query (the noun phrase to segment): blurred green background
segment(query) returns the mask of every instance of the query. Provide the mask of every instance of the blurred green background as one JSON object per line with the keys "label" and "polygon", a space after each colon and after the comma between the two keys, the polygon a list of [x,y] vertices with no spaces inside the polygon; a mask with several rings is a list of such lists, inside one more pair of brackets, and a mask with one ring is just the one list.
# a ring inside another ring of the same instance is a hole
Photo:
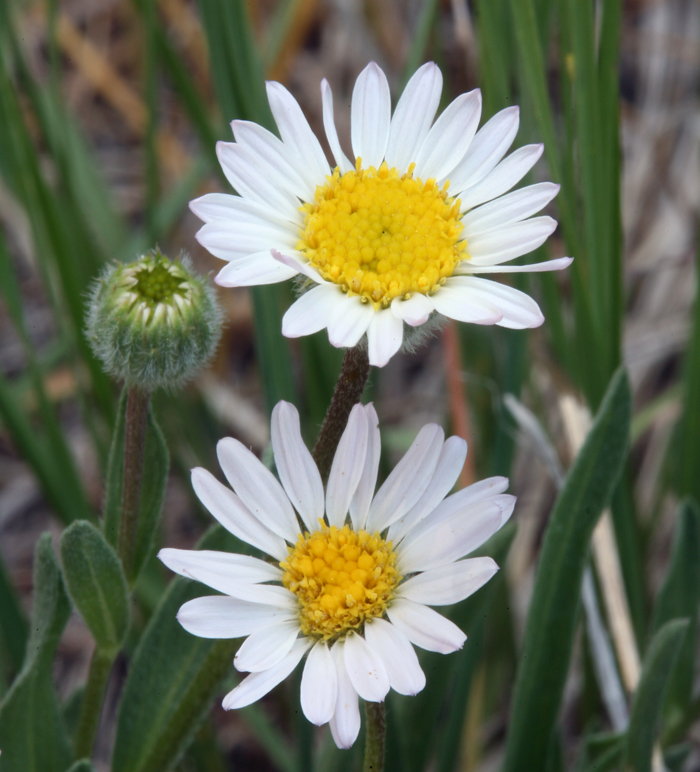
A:
{"label": "blurred green background", "polygon": [[[93,358],[82,332],[87,287],[106,260],[130,260],[157,243],[172,258],[185,249],[200,272],[214,272],[219,264],[193,239],[199,223],[187,209],[187,201],[208,191],[230,191],[215,158],[215,141],[232,139],[228,121],[241,117],[274,128],[264,93],[264,78],[280,80],[294,93],[319,136],[323,138],[319,84],[325,76],[333,86],[341,143],[349,137],[349,101],[355,76],[374,59],[386,70],[396,100],[410,74],[428,58],[438,62],[445,78],[443,103],[478,85],[484,93],[484,120],[506,105],[521,105],[521,127],[516,143],[545,142],[545,155],[530,176],[563,185],[550,211],[561,225],[545,246],[522,262],[571,254],[577,259],[564,274],[518,275],[517,284],[540,300],[547,322],[534,332],[454,325],[412,354],[398,355],[383,371],[373,369],[367,398],[375,401],[383,430],[385,474],[428,420],[466,437],[471,449],[461,484],[493,474],[508,475],[519,501],[513,520],[517,528],[491,547],[504,569],[490,586],[454,612],[470,638],[460,654],[424,657],[429,687],[418,699],[395,698],[389,702],[389,770],[499,770],[505,751],[510,706],[542,538],[557,492],[558,474],[573,461],[566,431],[566,397],[596,412],[615,369],[624,362],[631,378],[634,411],[627,464],[612,499],[612,519],[635,645],[643,658],[655,629],[672,617],[691,615],[693,623],[684,646],[683,696],[665,701],[663,739],[668,769],[700,769],[696,720],[700,707],[693,685],[697,603],[692,566],[700,564],[696,511],[677,507],[686,494],[700,499],[700,311],[694,311],[697,282],[700,6],[691,0],[409,0],[263,0],[96,0],[0,1],[0,696],[22,668],[32,605],[32,560],[37,536],[48,529],[55,537],[74,519],[97,520],[119,391]],[[155,407],[172,459],[158,543],[190,548],[211,522],[192,494],[188,470],[197,464],[216,471],[215,441],[234,435],[266,458],[271,406],[284,397],[298,405],[310,445],[325,414],[342,358],[323,333],[294,342],[282,339],[279,323],[293,292],[290,284],[219,292],[227,324],[215,363],[183,393],[155,395]],[[357,768],[359,750],[336,752],[327,730],[312,730],[297,710],[298,684],[287,683],[258,706],[227,715],[204,694],[200,710],[181,726],[182,747],[144,756],[153,770],[324,770]],[[582,622],[576,640],[547,769],[615,769],[600,764],[617,736]],[[153,558],[137,584],[133,628],[110,679],[95,757],[97,769],[109,769],[119,701],[131,657],[153,613],[167,615],[178,599],[164,595],[171,577]],[[93,644],[86,627],[74,612],[58,644],[53,673],[66,726],[73,725]],[[233,684],[232,650],[205,653],[220,662],[211,696]],[[115,759],[114,770],[140,770],[139,761]],[[593,604],[605,609],[597,574]],[[174,677],[190,666],[173,654]],[[625,671],[618,647],[612,671]]]}

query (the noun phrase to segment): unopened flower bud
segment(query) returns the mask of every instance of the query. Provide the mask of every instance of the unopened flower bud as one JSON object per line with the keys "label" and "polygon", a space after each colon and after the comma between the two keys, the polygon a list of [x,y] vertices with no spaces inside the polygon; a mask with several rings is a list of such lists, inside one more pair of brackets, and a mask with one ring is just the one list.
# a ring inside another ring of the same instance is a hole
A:
{"label": "unopened flower bud", "polygon": [[150,391],[159,387],[175,387],[193,378],[212,356],[221,334],[221,314],[213,290],[206,279],[192,273],[189,260],[171,261],[157,249],[129,264],[115,263],[108,265],[92,287],[87,318],[87,335],[94,352],[111,375],[124,381],[129,386],[137,386]]}

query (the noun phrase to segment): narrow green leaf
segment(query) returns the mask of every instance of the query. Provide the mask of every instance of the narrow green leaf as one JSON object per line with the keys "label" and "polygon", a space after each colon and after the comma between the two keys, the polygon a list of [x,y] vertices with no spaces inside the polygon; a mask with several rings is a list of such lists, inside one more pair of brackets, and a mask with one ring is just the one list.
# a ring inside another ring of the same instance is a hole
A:
{"label": "narrow green leaf", "polygon": [[671,619],[684,618],[689,619],[688,632],[678,656],[678,660],[670,681],[665,713],[670,721],[677,720],[688,711],[691,701],[695,667],[695,647],[700,601],[700,512],[696,502],[688,498],[681,505],[679,509],[671,559],[668,571],[655,603],[652,630],[657,631]]}
{"label": "narrow green leaf", "polygon": [[603,403],[584,445],[569,473],[551,516],[544,539],[526,629],[511,711],[504,772],[518,772],[544,768],[550,739],[555,723],[571,655],[578,612],[581,582],[592,531],[603,509],[610,499],[625,457],[631,414],[631,397],[629,384],[625,371],[619,371],[612,380]]}
{"label": "narrow green leaf", "polygon": [[583,739],[580,757],[576,766],[576,772],[594,772],[594,770],[610,770],[618,767],[622,759],[625,738],[625,734],[606,732],[597,732],[588,735]]}
{"label": "narrow green leaf", "polygon": [[[159,772],[171,769],[186,749],[218,690],[221,680],[230,670],[238,642],[229,640],[211,640],[196,637],[184,631],[175,618],[180,606],[187,601],[211,591],[191,580],[176,578],[169,586],[142,636],[130,667],[119,711],[112,767],[112,772]],[[242,545],[220,527],[215,527],[206,534],[198,546],[203,549],[225,549],[236,551]]]}
{"label": "narrow green leaf", "polygon": [[9,656],[9,662],[14,672],[19,672],[24,658],[29,633],[27,620],[21,607],[15,590],[8,575],[3,561],[0,556],[0,637]]}
{"label": "narrow green leaf", "polygon": [[70,749],[52,684],[52,669],[55,650],[70,613],[70,604],[64,587],[60,569],[54,553],[50,534],[43,534],[36,545],[34,570],[34,606],[30,636],[23,668],[0,705],[0,772],[65,772],[70,762]]}
{"label": "narrow green leaf", "polygon": [[[698,280],[694,313],[692,336],[685,356],[684,369],[684,402],[683,413],[678,424],[679,440],[674,444],[678,450],[675,465],[678,469],[676,483],[676,488],[681,495],[690,495],[700,502],[700,474],[698,474],[697,461],[700,456],[700,271],[696,271]],[[696,266],[700,266],[700,240],[698,238]]]}
{"label": "narrow green leaf", "polygon": [[684,619],[676,619],[667,623],[655,634],[645,656],[640,680],[633,703],[625,747],[624,761],[624,769],[633,772],[651,772],[652,750],[658,731],[664,697],[675,663],[688,628],[688,621]]}
{"label": "narrow green leaf", "polygon": [[[166,442],[154,416],[152,405],[150,405],[144,446],[143,467],[145,471],[142,480],[134,562],[134,579],[137,577],[150,553],[162,506],[169,467],[169,455]],[[108,462],[104,510],[104,532],[108,542],[116,549],[118,538],[123,482],[124,442],[125,431],[126,389],[124,389],[119,404]]]}
{"label": "narrow green leaf", "polygon": [[99,530],[88,521],[77,521],[64,531],[61,541],[61,556],[66,586],[74,604],[84,619],[99,648],[105,652],[116,653],[123,641],[129,625],[129,605],[127,585],[118,556]]}

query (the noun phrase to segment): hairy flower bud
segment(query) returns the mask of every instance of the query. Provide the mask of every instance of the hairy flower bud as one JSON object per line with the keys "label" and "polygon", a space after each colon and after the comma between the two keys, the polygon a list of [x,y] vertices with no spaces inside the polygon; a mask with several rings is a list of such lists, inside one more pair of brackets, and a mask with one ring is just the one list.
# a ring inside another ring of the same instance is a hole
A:
{"label": "hairy flower bud", "polygon": [[128,385],[150,390],[160,387],[175,387],[191,379],[211,358],[221,334],[221,314],[213,290],[206,279],[193,274],[188,257],[172,262],[157,249],[129,264],[115,263],[108,265],[92,287],[87,318],[87,335],[95,354],[103,363],[108,372]]}

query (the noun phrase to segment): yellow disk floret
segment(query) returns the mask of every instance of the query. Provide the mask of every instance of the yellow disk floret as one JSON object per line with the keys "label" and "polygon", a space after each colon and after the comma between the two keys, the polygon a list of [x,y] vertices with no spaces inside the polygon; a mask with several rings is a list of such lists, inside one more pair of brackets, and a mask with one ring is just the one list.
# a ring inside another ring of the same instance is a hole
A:
{"label": "yellow disk floret", "polygon": [[432,179],[424,183],[413,175],[413,164],[405,175],[384,163],[378,168],[361,169],[359,158],[357,169],[341,175],[337,168],[327,182],[316,189],[314,203],[304,205],[305,223],[298,249],[304,253],[325,279],[340,284],[344,291],[385,308],[395,297],[406,297],[414,293],[428,294],[452,275],[459,262],[466,257],[466,242],[459,240],[463,227],[460,219],[460,201],[447,197],[448,182],[440,190]]}
{"label": "yellow disk floret", "polygon": [[394,566],[396,557],[391,543],[381,539],[377,532],[373,535],[363,530],[355,532],[347,525],[340,529],[322,523],[322,530],[299,537],[296,546],[290,549],[289,558],[280,564],[284,571],[283,585],[299,598],[301,631],[308,636],[331,639],[349,630],[359,628],[366,619],[383,615],[400,577]]}

